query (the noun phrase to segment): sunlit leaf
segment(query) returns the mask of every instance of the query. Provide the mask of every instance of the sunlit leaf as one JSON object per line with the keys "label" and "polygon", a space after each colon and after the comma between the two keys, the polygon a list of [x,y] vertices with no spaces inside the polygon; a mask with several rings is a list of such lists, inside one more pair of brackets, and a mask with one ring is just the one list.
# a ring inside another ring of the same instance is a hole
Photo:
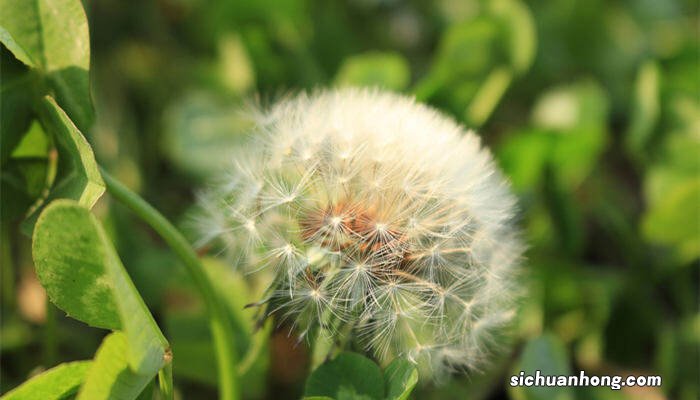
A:
{"label": "sunlit leaf", "polygon": [[38,276],[53,303],[75,318],[94,326],[124,330],[129,342],[127,357],[132,370],[141,373],[157,372],[163,364],[163,358],[166,350],[169,346],[125,271],[107,235],[98,220],[85,208],[70,200],[57,200],[48,206],[39,218],[33,239],[33,256]]}
{"label": "sunlit leaf", "polygon": [[92,215],[85,209],[68,200],[58,200],[49,205],[39,218],[33,236],[33,257],[38,277],[52,302],[72,317],[93,326],[108,329],[118,329],[122,328],[114,297],[112,284],[108,278],[108,272],[105,260],[107,256],[102,239],[96,232],[97,223]]}
{"label": "sunlit leaf", "polygon": [[8,158],[8,162],[3,165],[0,180],[3,205],[0,218],[4,224],[15,224],[23,219],[32,205],[42,196],[50,178],[53,164],[50,159],[48,150],[49,146],[48,140],[41,126],[35,121],[23,135]]}
{"label": "sunlit leaf", "polygon": [[0,15],[0,41],[22,62],[40,72],[45,78],[57,100],[81,129],[87,128],[92,120],[92,107],[90,98],[88,73],[90,60],[89,35],[86,15],[79,0],[0,0],[0,7],[3,11]]}
{"label": "sunlit leaf", "polygon": [[87,372],[91,365],[91,361],[77,361],[75,362],[63,363],[40,374],[31,378],[20,386],[1,397],[2,400],[31,400],[35,399],[50,400],[58,400],[65,399],[77,392],[85,377]]}
{"label": "sunlit leaf", "polygon": [[673,247],[681,261],[690,262],[700,256],[700,235],[697,222],[700,218],[700,209],[698,205],[700,201],[700,180],[692,177],[670,188],[659,201],[655,202],[643,217],[642,228],[644,235],[651,241]]}
{"label": "sunlit leaf", "polygon": [[157,370],[142,374],[136,373],[129,368],[128,356],[130,352],[129,343],[125,334],[121,332],[114,332],[106,337],[97,351],[91,367],[88,371],[84,383],[79,392],[77,398],[79,400],[131,400],[136,398],[153,378],[156,374]]}
{"label": "sunlit leaf", "polygon": [[[105,187],[91,148],[88,142],[66,114],[56,103],[52,98],[47,96],[43,100],[41,104],[41,121],[48,133],[52,134],[55,139],[59,160],[57,175],[44,204],[48,204],[51,200],[65,198],[75,200],[84,207],[91,208],[103,194]],[[24,223],[25,231],[31,231],[41,210],[37,209]]]}

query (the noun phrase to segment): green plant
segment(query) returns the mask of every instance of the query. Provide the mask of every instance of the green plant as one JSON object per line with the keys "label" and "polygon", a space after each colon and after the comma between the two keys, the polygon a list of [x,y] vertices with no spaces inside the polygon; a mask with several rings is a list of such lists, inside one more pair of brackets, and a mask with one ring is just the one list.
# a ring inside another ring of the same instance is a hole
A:
{"label": "green plant", "polygon": [[[513,399],[629,400],[644,397],[698,399],[698,260],[700,256],[699,123],[697,4],[688,0],[632,1],[442,0],[438,1],[238,0],[89,0],[0,0],[0,393],[6,398],[188,398],[295,399],[301,396],[341,399]],[[288,90],[336,89],[368,85],[415,98],[469,128],[475,128],[518,197],[517,219],[526,248],[523,272],[512,282],[528,291],[514,315],[513,345],[476,372],[452,374],[436,383],[406,358],[378,357],[352,335],[308,335],[300,343],[289,328],[296,319],[261,321],[269,273],[244,274],[241,261],[216,246],[194,247],[202,236],[191,225],[196,193],[239,152],[257,151],[250,139],[268,103]],[[609,389],[601,387],[511,388],[507,377],[537,370],[553,374],[660,375],[662,387]]]}

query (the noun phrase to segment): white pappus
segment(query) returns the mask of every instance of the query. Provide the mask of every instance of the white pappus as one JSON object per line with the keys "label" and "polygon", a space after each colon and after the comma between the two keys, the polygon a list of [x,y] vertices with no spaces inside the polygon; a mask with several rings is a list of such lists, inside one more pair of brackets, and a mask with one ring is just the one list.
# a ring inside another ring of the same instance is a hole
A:
{"label": "white pappus", "polygon": [[313,330],[340,337],[371,352],[380,362],[404,355],[435,376],[446,370],[479,368],[488,357],[505,325],[512,319],[520,287],[516,279],[522,248],[513,220],[516,204],[508,185],[477,136],[435,110],[415,102],[412,98],[370,89],[343,89],[314,92],[282,101],[257,115],[251,141],[235,158],[235,164],[220,182],[202,193],[200,226],[203,242],[217,241],[236,256],[236,265],[247,273],[266,269],[274,274],[265,302],[269,304],[268,313],[291,323],[302,336]]}

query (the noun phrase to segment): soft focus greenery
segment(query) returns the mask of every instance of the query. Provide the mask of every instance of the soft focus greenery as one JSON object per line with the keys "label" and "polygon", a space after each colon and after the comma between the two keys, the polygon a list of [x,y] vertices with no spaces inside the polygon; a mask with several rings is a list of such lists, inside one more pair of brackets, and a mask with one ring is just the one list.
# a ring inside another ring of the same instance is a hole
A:
{"label": "soft focus greenery", "polygon": [[[217,355],[206,311],[218,301],[227,318],[239,381],[229,387],[247,399],[274,399],[325,396],[336,398],[406,399],[409,392],[415,399],[700,399],[700,313],[698,309],[700,278],[700,39],[697,2],[678,0],[491,0],[410,0],[235,0],[84,1],[86,21],[78,0],[0,0],[1,221],[2,305],[0,393],[5,394],[32,376],[38,376],[7,398],[108,398],[108,386],[130,398],[168,392],[173,381],[176,399],[208,399],[217,397]],[[232,147],[240,146],[249,124],[250,103],[265,105],[288,94],[323,86],[377,86],[414,96],[477,130],[509,177],[520,200],[520,219],[528,249],[521,278],[528,291],[513,328],[513,342],[486,370],[438,383],[416,381],[415,371],[402,360],[382,367],[353,353],[342,354],[310,375],[309,350],[288,336],[289,327],[259,326],[254,308],[244,307],[259,298],[264,287],[200,248],[201,263],[214,292],[203,300],[200,283],[152,229],[107,194],[98,163],[186,231],[196,191],[230,161]],[[537,370],[550,374],[661,375],[662,388],[603,388],[509,388],[509,375]],[[71,297],[71,293],[92,293],[94,297]]]}

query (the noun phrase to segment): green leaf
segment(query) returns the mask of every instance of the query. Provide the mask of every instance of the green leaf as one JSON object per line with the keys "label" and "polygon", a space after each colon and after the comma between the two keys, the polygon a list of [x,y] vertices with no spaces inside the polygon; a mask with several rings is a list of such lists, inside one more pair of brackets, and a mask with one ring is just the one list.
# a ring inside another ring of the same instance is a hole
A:
{"label": "green leaf", "polygon": [[[552,375],[565,375],[567,376],[571,374],[567,352],[564,346],[557,337],[549,334],[545,334],[527,343],[514,370],[512,375],[519,375],[521,371],[527,376],[534,376],[538,370],[541,375],[551,376]],[[534,385],[529,387],[510,387],[514,399],[533,400],[571,400],[574,398],[572,388],[563,386],[557,387],[543,387]]]}
{"label": "green leaf", "polygon": [[65,399],[77,392],[84,379],[89,367],[91,366],[92,361],[77,361],[75,362],[63,363],[40,374],[31,378],[20,386],[2,396],[1,400],[29,400],[33,399],[52,400],[56,400]]}
{"label": "green leaf", "polygon": [[164,148],[166,154],[172,163],[179,169],[191,176],[202,179],[209,177],[212,173],[220,171],[223,166],[231,162],[231,155],[240,144],[252,122],[250,118],[245,116],[240,110],[233,107],[227,102],[222,102],[208,93],[196,93],[187,96],[173,106],[165,113]]}
{"label": "green leaf", "polygon": [[306,382],[304,398],[319,396],[331,397],[337,400],[354,399],[384,399],[384,381],[381,370],[373,361],[359,354],[346,352],[340,354],[335,358],[323,364],[314,371]]}
{"label": "green leaf", "polygon": [[631,113],[631,120],[629,128],[626,134],[626,142],[627,150],[633,155],[639,158],[644,155],[643,151],[649,142],[659,117],[660,111],[659,93],[660,87],[660,73],[658,65],[654,61],[649,61],[641,66],[636,79],[635,88]]}
{"label": "green leaf", "polygon": [[385,368],[384,375],[386,386],[386,400],[406,400],[412,392],[418,381],[418,373],[413,363],[403,358],[396,358]]}
{"label": "green leaf", "polygon": [[526,4],[518,0],[496,0],[488,3],[490,12],[497,16],[502,22],[502,28],[505,33],[506,46],[509,52],[510,65],[517,74],[522,74],[528,70],[535,56],[537,45],[537,40],[534,20],[530,11]]}
{"label": "green leaf", "polygon": [[528,70],[533,61],[536,52],[537,42],[534,22],[528,7],[520,0],[497,0],[483,4],[483,10],[468,13],[461,18],[454,18],[460,22],[449,26],[441,38],[434,61],[425,77],[421,79],[414,90],[418,99],[424,100],[434,98],[437,103],[448,104],[451,111],[464,116],[468,124],[479,127],[487,120],[515,78]]}
{"label": "green leaf", "polygon": [[11,154],[12,158],[41,158],[46,157],[49,149],[49,141],[40,124],[35,120],[30,126],[27,132],[23,136],[17,145],[13,150]]}
{"label": "green leaf", "polygon": [[33,77],[31,72],[26,67],[15,60],[7,60],[12,58],[5,47],[0,46],[0,68],[2,72],[2,79],[0,79],[0,121],[0,138],[2,145],[0,149],[0,165],[5,165],[15,147],[27,130],[31,121],[32,108],[32,101],[34,97]]}
{"label": "green leaf", "polygon": [[607,146],[608,140],[607,124],[608,106],[608,100],[603,90],[596,83],[584,81],[568,86],[557,87],[547,92],[538,100],[533,112],[533,123],[540,129],[549,131],[552,138],[552,147],[548,155],[549,161],[554,169],[554,175],[558,180],[561,187],[569,189],[576,189],[598,164],[598,159]]}
{"label": "green leaf", "polygon": [[89,90],[89,78],[88,74],[90,58],[89,35],[86,15],[79,0],[0,0],[0,7],[3,11],[0,15],[0,40],[20,61],[37,70],[44,76],[50,88],[55,92],[57,100],[81,129],[87,128],[92,121],[93,113]]}
{"label": "green leaf", "polygon": [[700,202],[700,181],[695,177],[690,177],[680,183],[669,188],[667,192],[644,213],[642,224],[642,230],[646,238],[657,243],[672,246],[680,262],[689,263],[700,257],[700,236],[697,223],[700,219],[700,210],[698,206]]}
{"label": "green leaf", "polygon": [[[498,27],[493,18],[483,16],[479,17],[450,26],[441,37],[436,55],[428,73],[416,86],[415,91],[417,98],[425,100],[439,94],[450,97],[453,103],[457,102],[456,108],[463,110],[477,90],[482,80],[493,66],[505,60],[501,52],[492,50],[498,41],[499,34]],[[451,93],[441,93],[447,89]]]}
{"label": "green leaf", "polygon": [[114,332],[106,337],[103,341],[95,356],[93,363],[87,374],[84,384],[78,393],[77,400],[133,400],[139,395],[156,374],[157,370],[141,374],[135,372],[129,368],[128,355],[131,351],[126,335],[121,332]]}
{"label": "green leaf", "polygon": [[[16,143],[7,163],[3,164],[0,181],[3,205],[0,218],[3,222],[12,224],[22,221],[31,207],[42,196],[51,176],[52,166],[56,164],[49,160],[49,146],[48,139],[39,123],[35,121],[21,137],[20,142]],[[3,138],[2,145],[6,145]]]}
{"label": "green leaf", "polygon": [[337,73],[335,80],[336,84],[342,86],[375,86],[398,91],[404,89],[408,84],[410,80],[410,69],[408,64],[404,57],[397,53],[389,52],[369,52],[362,54],[353,56],[346,59],[340,67]]}
{"label": "green leaf", "polygon": [[105,231],[97,219],[85,208],[70,200],[57,200],[50,204],[40,216],[33,236],[33,256],[38,276],[53,303],[75,318],[92,325],[113,329],[123,329],[129,341],[127,358],[131,367],[137,373],[156,373],[163,364],[166,350],[169,346],[123,267]]}
{"label": "green leaf", "polygon": [[93,326],[106,329],[120,329],[122,326],[113,293],[114,287],[108,278],[109,274],[105,260],[107,256],[101,237],[97,233],[97,221],[86,209],[69,200],[57,200],[48,206],[40,216],[33,234],[32,253],[38,277],[52,302],[72,317]]}
{"label": "green leaf", "polygon": [[552,143],[555,139],[547,132],[535,129],[512,132],[510,137],[497,149],[497,153],[500,163],[506,174],[510,179],[515,189],[520,192],[535,191],[542,178],[543,171],[547,164],[552,148]]}
{"label": "green leaf", "polygon": [[[54,136],[59,155],[59,162],[57,175],[44,204],[48,204],[53,199],[65,198],[75,200],[84,207],[91,208],[103,194],[105,187],[91,148],[88,142],[66,114],[51,97],[46,96],[41,103],[41,120],[46,130]],[[37,209],[23,224],[26,231],[31,231],[41,210]]]}

